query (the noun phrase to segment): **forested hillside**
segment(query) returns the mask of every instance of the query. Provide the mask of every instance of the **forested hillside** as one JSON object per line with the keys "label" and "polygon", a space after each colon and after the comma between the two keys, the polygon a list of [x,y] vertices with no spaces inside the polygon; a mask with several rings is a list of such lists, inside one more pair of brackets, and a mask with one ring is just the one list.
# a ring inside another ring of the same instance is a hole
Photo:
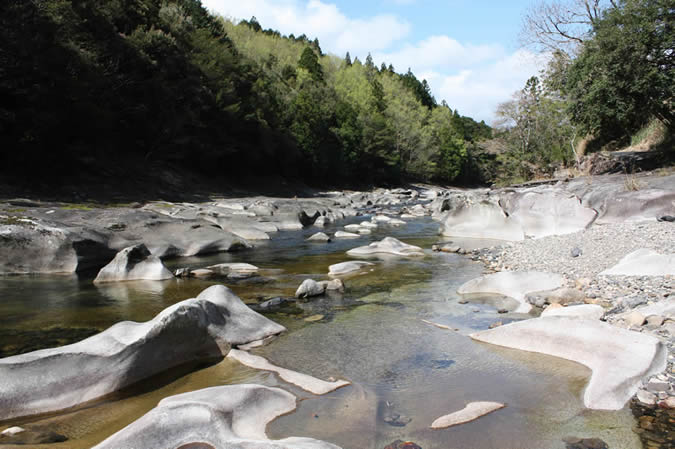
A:
{"label": "forested hillside", "polygon": [[317,39],[282,35],[275,30],[265,30],[254,18],[237,24],[209,14],[197,0],[4,0],[0,7],[0,171],[38,176],[70,175],[109,167],[142,166],[160,162],[214,176],[277,174],[315,184],[399,182],[404,179],[452,181],[462,175],[471,182],[474,142],[491,136],[491,129],[434,100],[426,81],[419,81],[412,72],[383,65],[377,68],[370,57],[365,60],[324,54]]}

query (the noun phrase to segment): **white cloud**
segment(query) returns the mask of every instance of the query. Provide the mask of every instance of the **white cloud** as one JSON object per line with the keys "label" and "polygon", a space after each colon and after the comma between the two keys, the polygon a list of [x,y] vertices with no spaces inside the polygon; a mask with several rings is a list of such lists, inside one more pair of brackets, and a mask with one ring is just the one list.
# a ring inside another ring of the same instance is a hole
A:
{"label": "white cloud", "polygon": [[488,60],[492,60],[504,54],[504,50],[501,45],[465,45],[445,35],[438,35],[429,37],[413,45],[407,43],[401,49],[394,52],[380,52],[373,56],[378,61],[384,61],[392,64],[400,71],[404,71],[411,67],[418,71],[449,69],[456,69],[473,65]]}
{"label": "white cloud", "polygon": [[544,66],[549,57],[535,54],[526,50],[519,50],[486,65],[465,69],[449,75],[434,74],[433,78],[429,79],[432,89],[438,100],[445,99],[453,109],[458,109],[461,114],[470,116],[477,120],[485,120],[488,124],[492,124],[495,110],[498,104],[508,100],[515,91],[523,88],[527,78],[537,74]]}
{"label": "white cloud", "polygon": [[245,19],[255,16],[263,27],[277,29],[283,34],[305,34],[310,38],[318,37],[323,49],[341,56],[349,50],[354,56],[359,55],[363,57],[368,53],[387,49],[395,42],[407,36],[410,31],[410,24],[392,15],[381,15],[360,19],[349,18],[343,14],[335,4],[314,0],[204,0],[203,4],[209,9],[226,17]]}

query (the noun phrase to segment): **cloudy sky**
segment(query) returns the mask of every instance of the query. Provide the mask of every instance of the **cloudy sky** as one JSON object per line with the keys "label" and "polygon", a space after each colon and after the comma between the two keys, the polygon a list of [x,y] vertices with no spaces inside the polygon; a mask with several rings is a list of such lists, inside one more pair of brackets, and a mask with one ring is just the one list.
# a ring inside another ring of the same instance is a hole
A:
{"label": "cloudy sky", "polygon": [[517,39],[523,13],[534,0],[323,0],[202,0],[203,4],[213,12],[234,19],[248,19],[254,15],[264,28],[273,28],[284,34],[305,34],[311,38],[318,37],[324,51],[342,56],[348,51],[363,60],[370,52],[378,66],[383,62],[392,63],[398,72],[406,72],[409,66],[418,77],[427,79],[437,100],[445,100],[462,114],[492,123],[497,104],[510,98],[513,92],[523,87],[527,78],[537,74],[542,65],[541,58],[527,50],[519,49]]}

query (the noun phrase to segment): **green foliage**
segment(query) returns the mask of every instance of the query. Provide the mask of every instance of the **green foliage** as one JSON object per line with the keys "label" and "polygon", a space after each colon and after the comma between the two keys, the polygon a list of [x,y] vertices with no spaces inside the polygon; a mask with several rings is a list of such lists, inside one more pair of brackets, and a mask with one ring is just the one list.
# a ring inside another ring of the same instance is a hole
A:
{"label": "green foliage", "polygon": [[377,67],[369,54],[363,65],[357,58],[323,55],[319,41],[305,36],[283,36],[278,31],[264,28],[255,17],[236,24],[206,12],[200,0],[43,0],[37,1],[7,0],[0,3],[0,137],[0,164],[2,168],[71,176],[81,171],[97,171],[113,165],[174,164],[214,176],[276,173],[313,183],[361,183],[400,182],[401,178],[455,180],[467,163],[469,145],[490,135],[490,128],[436,103],[425,80],[420,82],[410,70],[404,75],[396,74],[392,65]]}
{"label": "green foliage", "polygon": [[674,116],[673,101],[675,94],[675,65],[674,61],[675,35],[673,6],[670,0],[622,0],[617,8],[608,9],[600,20],[595,23],[593,38],[585,43],[580,54],[571,64],[568,71],[565,92],[571,98],[570,111],[572,119],[579,127],[581,131],[592,135],[601,142],[626,138],[646,124],[651,117],[656,117],[672,128]]}

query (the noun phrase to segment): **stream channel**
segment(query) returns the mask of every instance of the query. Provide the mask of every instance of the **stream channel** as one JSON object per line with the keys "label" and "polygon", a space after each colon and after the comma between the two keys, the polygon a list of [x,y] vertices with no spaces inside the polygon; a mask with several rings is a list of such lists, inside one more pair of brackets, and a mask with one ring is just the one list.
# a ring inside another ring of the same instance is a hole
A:
{"label": "stream channel", "polygon": [[[438,242],[438,223],[422,217],[400,227],[381,226],[371,235],[324,244],[304,241],[318,228],[283,232],[247,251],[165,261],[170,269],[187,266],[197,268],[223,262],[248,262],[261,268],[260,276],[225,284],[251,305],[276,296],[291,297],[304,278],[327,279],[328,265],[350,260],[345,251],[388,236],[425,248],[425,257],[407,258],[385,257],[372,260],[377,265],[363,274],[345,278],[346,292],[295,303],[265,315],[288,328],[288,332],[252,353],[264,356],[276,365],[324,378],[348,379],[353,384],[323,396],[315,396],[282,381],[273,373],[253,370],[227,358],[176,368],[116,394],[61,413],[0,423],[0,429],[13,425],[51,430],[69,437],[67,442],[36,446],[40,448],[81,449],[91,447],[146,413],[164,397],[212,386],[243,383],[254,383],[284,388],[298,396],[298,410],[273,421],[267,428],[268,437],[304,436],[326,440],[347,449],[381,449],[395,440],[413,441],[424,449],[564,449],[563,438],[569,436],[602,438],[612,449],[637,449],[642,447],[632,427],[636,424],[628,407],[615,412],[585,410],[581,397],[591,371],[582,365],[547,356],[507,349],[472,341],[467,335],[500,320],[505,323],[523,316],[497,314],[498,304],[489,298],[474,298],[467,304],[458,304],[457,286],[484,273],[484,266],[463,255],[430,252],[431,245]],[[122,320],[145,321],[173,303],[192,297],[216,282],[193,279],[158,282],[129,282],[95,287],[90,276],[9,276],[0,278],[0,357],[75,342]],[[463,408],[471,401],[498,401],[507,407],[469,423],[439,431],[428,428],[436,418]],[[422,320],[446,325],[458,331],[440,329]],[[358,217],[338,224],[357,222],[369,217]],[[328,227],[324,231],[331,234],[339,227]],[[473,242],[461,241],[466,249]]]}

